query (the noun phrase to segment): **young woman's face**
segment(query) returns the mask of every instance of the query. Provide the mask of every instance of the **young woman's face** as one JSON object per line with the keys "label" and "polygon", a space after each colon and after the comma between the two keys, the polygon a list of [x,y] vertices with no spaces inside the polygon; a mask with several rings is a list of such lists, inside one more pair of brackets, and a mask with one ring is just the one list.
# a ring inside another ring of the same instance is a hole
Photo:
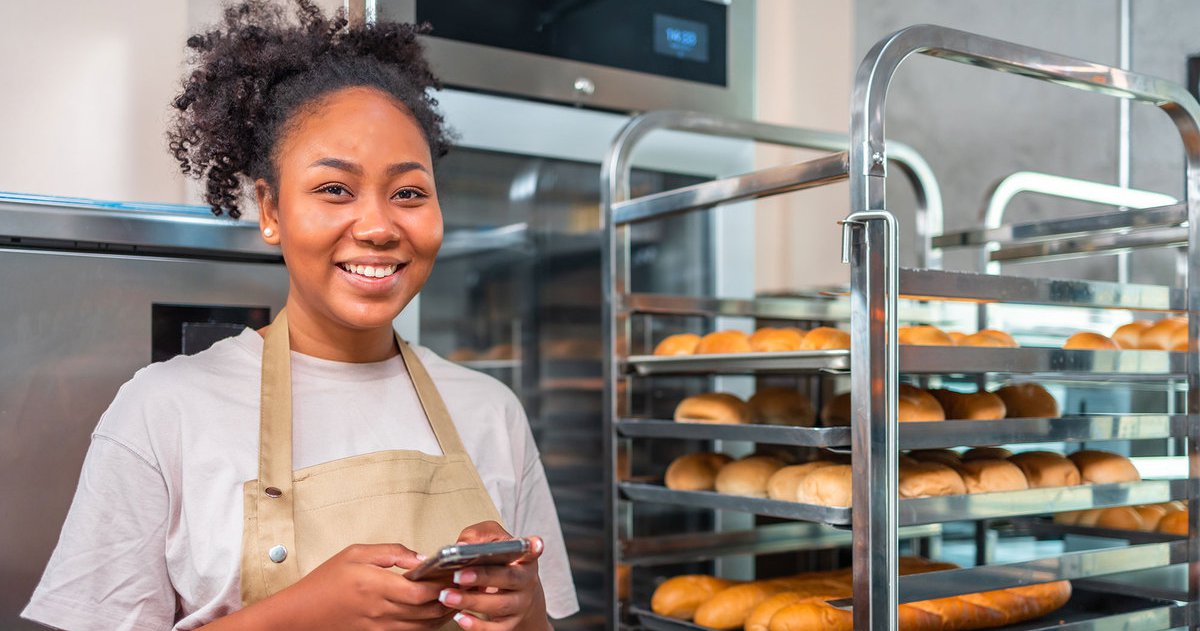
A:
{"label": "young woman's face", "polygon": [[297,115],[283,135],[276,152],[278,187],[273,196],[264,181],[257,184],[262,226],[266,240],[280,244],[290,276],[289,304],[305,310],[307,317],[350,329],[386,328],[425,284],[442,241],[443,225],[433,177],[430,150],[418,124],[401,104],[378,90],[367,88],[347,88],[326,96],[314,107]]}

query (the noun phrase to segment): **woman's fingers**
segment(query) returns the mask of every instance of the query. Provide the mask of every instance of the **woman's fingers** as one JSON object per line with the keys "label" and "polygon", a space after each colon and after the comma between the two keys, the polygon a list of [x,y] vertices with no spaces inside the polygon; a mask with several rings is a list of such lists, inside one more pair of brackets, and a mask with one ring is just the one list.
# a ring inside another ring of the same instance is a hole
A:
{"label": "woman's fingers", "polygon": [[529,599],[528,595],[517,592],[501,592],[494,594],[489,594],[482,592],[470,592],[453,589],[445,589],[441,594],[441,603],[453,609],[469,611],[484,614],[490,619],[495,620],[523,613],[528,604]]}
{"label": "woman's fingers", "polygon": [[408,569],[416,566],[419,562],[417,553],[401,544],[356,544],[346,547],[344,553],[347,559],[354,562],[365,563],[387,568],[393,566]]}
{"label": "woman's fingers", "polygon": [[485,521],[467,527],[460,534],[457,541],[461,543],[484,543],[488,542],[508,540],[514,538],[497,521]]}
{"label": "woman's fingers", "polygon": [[537,568],[519,565],[507,566],[477,566],[456,571],[453,577],[453,582],[457,585],[464,587],[494,587],[504,591],[517,590],[531,586]]}

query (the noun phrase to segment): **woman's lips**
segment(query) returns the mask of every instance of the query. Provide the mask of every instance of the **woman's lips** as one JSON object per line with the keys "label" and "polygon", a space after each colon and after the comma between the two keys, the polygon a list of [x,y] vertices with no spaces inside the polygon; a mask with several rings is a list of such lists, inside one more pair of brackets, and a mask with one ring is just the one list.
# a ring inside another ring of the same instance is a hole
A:
{"label": "woman's lips", "polygon": [[[393,289],[398,283],[403,271],[407,268],[407,264],[397,264],[386,266],[359,266],[338,264],[334,266],[339,270],[341,276],[354,287],[373,293],[385,293]],[[376,276],[382,272],[386,272],[391,269],[390,273],[383,276]]]}

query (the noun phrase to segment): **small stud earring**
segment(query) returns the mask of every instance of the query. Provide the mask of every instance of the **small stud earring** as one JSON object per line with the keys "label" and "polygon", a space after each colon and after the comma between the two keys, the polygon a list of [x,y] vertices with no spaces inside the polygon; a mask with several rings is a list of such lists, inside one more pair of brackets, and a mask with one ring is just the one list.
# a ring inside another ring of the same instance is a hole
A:
{"label": "small stud earring", "polygon": [[274,233],[274,231],[272,228],[268,227],[263,230],[263,235],[268,238],[272,237]]}

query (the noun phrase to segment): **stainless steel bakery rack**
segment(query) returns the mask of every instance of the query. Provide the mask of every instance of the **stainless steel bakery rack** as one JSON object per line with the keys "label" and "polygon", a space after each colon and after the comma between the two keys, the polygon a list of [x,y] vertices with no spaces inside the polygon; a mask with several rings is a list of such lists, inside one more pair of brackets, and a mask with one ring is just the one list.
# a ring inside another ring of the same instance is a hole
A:
{"label": "stainless steel bakery rack", "polygon": [[[734,554],[757,555],[804,548],[805,535],[798,530],[699,533],[651,538],[632,537],[638,507],[683,506],[774,517],[850,531],[855,629],[896,629],[899,603],[1066,578],[1080,581],[1068,607],[1019,629],[1161,629],[1200,624],[1200,512],[1196,484],[1200,474],[1200,284],[1191,279],[1181,288],[1089,281],[1020,278],[939,270],[941,248],[1028,241],[1051,253],[1126,248],[1143,232],[1170,231],[1170,238],[1146,238],[1154,246],[1186,244],[1190,270],[1200,268],[1200,106],[1181,86],[1144,75],[947,28],[923,25],[900,30],[873,46],[855,76],[850,138],[689,113],[653,112],[633,119],[615,138],[602,168],[606,366],[605,396],[610,479],[607,488],[609,557],[614,576],[610,591],[614,625],[676,631],[702,627],[657,616],[643,608],[629,573],[617,569]],[[916,53],[1154,105],[1165,111],[1179,130],[1186,154],[1186,198],[1182,203],[1084,218],[939,234],[942,216],[935,180],[924,161],[908,148],[884,139],[884,110],[887,87],[899,64]],[[843,262],[850,265],[850,289],[829,291],[817,297],[737,299],[651,295],[632,291],[630,240],[634,225],[732,202],[801,190],[849,179],[850,209],[843,223]],[[898,500],[897,460],[900,448],[1187,438],[1188,478]],[[660,439],[734,441],[807,447],[851,448],[853,473],[852,507],[837,508],[665,488],[652,476],[634,476],[628,452],[637,444]],[[935,322],[942,306],[956,303],[1038,305],[1055,309],[1118,310],[1187,314],[1190,351],[1071,351],[1054,348],[980,349],[896,346],[898,320]],[[1128,538],[1124,545],[899,578],[898,544],[916,528],[948,522],[974,522],[980,532],[994,519],[1045,534],[1067,532],[1039,516],[1064,511],[1185,499],[1190,510],[1188,537]],[[1187,397],[1184,413],[1160,410],[1123,414],[1067,414],[1059,418],[897,423],[897,390],[901,373],[991,380],[1016,375],[1136,387],[1137,382],[1179,382]],[[670,422],[634,412],[633,399],[644,379],[763,373],[849,377],[853,415],[849,428],[827,428],[701,425]],[[646,135],[658,129],[683,130],[830,151],[817,158],[630,200],[628,180],[633,150]],[[850,351],[657,357],[634,334],[634,318],[664,315],[807,321],[848,321],[851,338]],[[918,188],[918,268],[899,268],[897,222],[885,203],[888,166],[898,167]],[[1180,564],[1188,568],[1186,590],[1106,593],[1103,577],[1164,569]],[[1017,244],[991,248],[991,260],[1002,260]],[[821,546],[848,540],[820,534]]]}

